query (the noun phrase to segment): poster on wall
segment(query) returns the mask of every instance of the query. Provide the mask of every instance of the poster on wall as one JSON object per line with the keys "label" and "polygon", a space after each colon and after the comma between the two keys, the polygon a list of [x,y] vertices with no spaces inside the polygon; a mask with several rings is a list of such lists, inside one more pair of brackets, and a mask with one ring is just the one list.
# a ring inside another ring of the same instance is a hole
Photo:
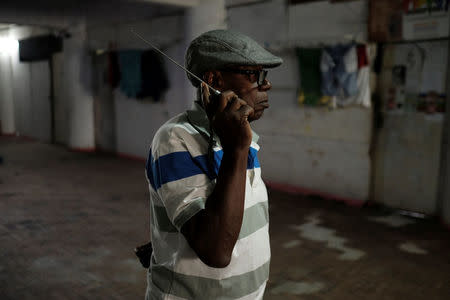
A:
{"label": "poster on wall", "polygon": [[445,112],[446,86],[448,51],[448,41],[431,41],[433,42],[409,43],[401,44],[389,47],[385,57],[385,66],[391,70],[389,87],[387,88],[386,101],[386,107],[388,110],[407,111],[419,111],[429,113]]}
{"label": "poster on wall", "polygon": [[403,15],[402,22],[402,31],[403,39],[406,40],[430,39],[437,38],[444,38],[449,36],[449,27],[450,13],[443,11],[436,11],[430,12],[426,11],[418,14]]}

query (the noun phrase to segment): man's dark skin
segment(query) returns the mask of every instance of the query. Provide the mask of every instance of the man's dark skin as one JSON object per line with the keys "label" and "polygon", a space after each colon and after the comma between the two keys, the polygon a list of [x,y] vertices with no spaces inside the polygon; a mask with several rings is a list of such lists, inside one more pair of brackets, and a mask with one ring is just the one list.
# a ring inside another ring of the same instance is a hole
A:
{"label": "man's dark skin", "polygon": [[[231,72],[214,70],[206,72],[203,78],[209,85],[222,92],[220,98],[216,103],[210,103],[209,91],[206,85],[202,84],[203,105],[214,130],[219,137],[224,152],[214,190],[208,198],[204,210],[202,210],[186,222],[181,229],[190,246],[204,263],[210,267],[221,268],[228,266],[231,260],[232,252],[238,238],[243,220],[247,164],[249,149],[252,139],[251,122],[260,118],[269,106],[267,92],[271,87],[270,81],[265,80],[261,86],[257,85],[255,75],[238,74]],[[237,66],[241,69],[252,70],[261,70],[262,66]]]}

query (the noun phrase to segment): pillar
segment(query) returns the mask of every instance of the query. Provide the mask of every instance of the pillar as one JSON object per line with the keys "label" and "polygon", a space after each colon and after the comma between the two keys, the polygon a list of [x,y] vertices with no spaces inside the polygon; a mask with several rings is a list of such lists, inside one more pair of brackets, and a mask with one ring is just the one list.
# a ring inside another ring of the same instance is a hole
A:
{"label": "pillar", "polygon": [[[191,41],[202,33],[210,30],[219,29],[227,29],[226,18],[225,0],[201,0],[199,5],[187,9],[185,16],[185,33],[186,41],[185,39],[186,49]],[[186,99],[189,105],[196,96],[195,88],[191,85],[190,81],[186,78]]]}
{"label": "pillar", "polygon": [[64,62],[64,89],[67,100],[68,114],[68,146],[72,149],[82,151],[95,151],[94,114],[93,95],[91,83],[92,75],[91,67],[88,50],[86,24],[83,22],[69,28],[72,37],[64,40],[63,60]]}
{"label": "pillar", "polygon": [[[14,103],[12,79],[11,54],[12,49],[0,49],[0,124],[1,134],[8,135],[15,135],[15,122]],[[0,35],[0,38],[9,38],[9,30],[4,30],[5,34]]]}

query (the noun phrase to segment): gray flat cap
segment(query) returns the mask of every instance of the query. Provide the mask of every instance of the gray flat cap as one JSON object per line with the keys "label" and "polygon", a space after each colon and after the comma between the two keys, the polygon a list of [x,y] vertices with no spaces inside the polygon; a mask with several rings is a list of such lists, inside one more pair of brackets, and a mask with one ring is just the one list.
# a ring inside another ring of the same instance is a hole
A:
{"label": "gray flat cap", "polygon": [[[232,65],[250,65],[248,66],[260,65],[266,68],[271,68],[279,66],[284,61],[279,57],[275,56],[266,50],[255,41],[246,35],[228,30],[213,30],[202,34],[191,42],[186,53],[185,60],[185,65],[187,69],[201,78],[204,72],[210,70],[215,70]],[[197,87],[200,83],[192,76],[188,74],[187,75],[192,84]]]}

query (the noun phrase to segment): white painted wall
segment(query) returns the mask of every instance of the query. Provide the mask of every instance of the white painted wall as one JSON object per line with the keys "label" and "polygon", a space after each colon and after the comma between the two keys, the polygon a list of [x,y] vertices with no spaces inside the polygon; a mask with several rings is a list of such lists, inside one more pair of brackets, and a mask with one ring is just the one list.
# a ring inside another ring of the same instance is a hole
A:
{"label": "white painted wall", "polygon": [[70,115],[68,99],[65,94],[64,86],[65,82],[64,61],[64,52],[61,52],[53,54],[53,80],[54,98],[55,128],[55,142],[63,145],[67,145],[69,140],[69,123]]}
{"label": "white painted wall", "polygon": [[[14,103],[12,84],[11,57],[9,53],[0,53],[0,128],[2,134],[14,134],[16,129],[15,126]],[[8,34],[5,34],[4,37],[8,37]]]}
{"label": "white painted wall", "polygon": [[32,126],[31,137],[32,137],[44,142],[51,142],[51,119],[50,86],[50,75],[49,62],[47,61],[31,62],[29,63],[30,67],[30,76],[31,96],[29,100],[31,105],[31,118]]}
{"label": "white painted wall", "polygon": [[[407,103],[404,110],[386,111],[384,115],[383,127],[379,130],[375,162],[374,193],[374,200],[387,206],[409,210],[432,215],[439,214],[438,189],[438,184],[440,180],[441,158],[441,150],[444,115],[440,113],[434,114],[426,114],[421,112],[411,111]],[[397,65],[407,65],[407,72],[405,90],[407,95],[436,89],[437,93],[445,93],[445,87],[448,46],[447,41],[413,43],[385,46],[385,58],[381,75],[380,92],[384,104],[388,101],[389,89],[393,87],[392,80],[392,68]],[[424,59],[423,63],[417,63],[418,59],[413,54],[416,49],[422,49]],[[425,86],[424,82],[429,82]]]}
{"label": "white painted wall", "polygon": [[[148,21],[136,22],[118,26],[99,26],[88,29],[90,49],[107,49],[109,42],[116,42],[118,50],[129,49],[149,49],[149,46],[133,35],[130,30],[132,28],[158,46],[179,63],[184,64],[184,55],[188,43],[199,34],[208,30],[224,27],[225,13],[223,0],[206,1],[196,8],[190,8],[184,15],[155,18]],[[116,151],[122,154],[145,158],[148,154],[148,148],[158,128],[171,117],[188,109],[194,100],[194,90],[187,79],[185,72],[169,61],[165,61],[171,87],[163,97],[162,101],[155,103],[128,98],[117,88],[114,92],[114,107],[116,123]]]}
{"label": "white painted wall", "polygon": [[328,1],[322,1],[300,5],[296,5],[290,6],[288,13],[288,35],[290,40],[303,45],[322,43],[335,43],[354,39],[359,40],[367,40],[368,4],[368,0],[361,0],[333,4]]}
{"label": "white painted wall", "polygon": [[384,125],[379,134],[376,173],[375,200],[388,206],[433,215],[437,213],[438,204],[437,200],[438,194],[442,128],[444,118],[442,114],[428,115],[421,113],[412,112],[403,114],[389,113],[385,114]]}
{"label": "white painted wall", "polygon": [[[331,4],[324,2],[285,7],[285,1],[279,0],[248,6],[230,8],[226,13],[218,11],[224,4],[222,0],[192,8],[183,16],[171,16],[118,26],[100,26],[87,28],[88,36],[77,33],[65,43],[63,72],[64,76],[64,95],[68,100],[69,146],[84,148],[94,145],[93,113],[91,93],[79,83],[83,73],[80,64],[83,60],[82,51],[87,45],[91,49],[106,49],[109,41],[115,41],[120,49],[149,48],[130,33],[129,28],[133,28],[166,50],[168,54],[180,62],[184,62],[184,53],[189,41],[200,32],[215,28],[223,28],[225,23],[221,18],[228,15],[228,27],[248,34],[283,57],[285,63],[280,67],[271,71],[269,75],[274,87],[270,94],[272,104],[263,119],[252,125],[261,136],[262,149],[259,157],[264,167],[263,176],[268,180],[316,190],[342,197],[364,200],[368,197],[370,172],[368,151],[370,138],[371,111],[367,109],[351,108],[332,111],[316,108],[299,107],[296,102],[296,90],[299,85],[297,62],[292,46],[292,41],[301,44],[302,40],[311,42],[311,36],[330,42],[330,32],[340,39],[359,31],[367,22],[367,0],[340,4]],[[117,152],[145,158],[153,135],[162,123],[170,117],[183,111],[191,105],[194,96],[184,73],[171,63],[166,63],[172,86],[161,103],[142,102],[127,98],[117,89],[114,95],[117,142]],[[325,18],[335,20],[334,28],[319,26]],[[199,18],[212,14],[215,18]],[[348,10],[352,10],[350,20]]]}
{"label": "white painted wall", "polygon": [[[168,118],[186,109],[189,102],[184,95],[184,72],[172,64],[166,63],[170,84],[170,88],[161,101],[156,103],[129,98],[121,92],[120,88],[116,88],[113,93],[114,108],[116,124],[116,151],[123,154],[144,158],[148,155],[148,147],[156,131]],[[88,28],[89,40],[89,46],[90,50],[101,49],[107,49],[110,42],[116,43],[118,50],[133,49],[148,49],[149,47],[130,32],[131,28],[162,48],[172,57],[178,61],[183,63],[182,38],[183,16],[171,16],[154,19],[150,21],[137,22],[119,26],[98,27]]]}
{"label": "white painted wall", "polygon": [[[442,158],[441,163],[443,163],[441,166],[441,182],[438,208],[442,210],[441,217],[444,223],[450,228],[450,108],[450,74],[447,72],[446,81],[446,91],[447,97],[445,118],[443,124],[443,137]],[[447,58],[450,58],[450,47],[448,47],[447,52]],[[450,59],[447,59],[447,71],[450,67]]]}
{"label": "white painted wall", "polygon": [[[14,110],[16,134],[39,139],[45,141],[50,141],[51,136],[50,129],[50,104],[49,100],[50,90],[49,73],[48,62],[34,62],[32,63],[19,61],[19,55],[18,50],[11,54],[11,68],[10,70],[12,78],[11,86],[14,100]],[[23,26],[14,26],[9,31],[10,37],[18,40],[41,34],[47,34],[48,30]]]}
{"label": "white painted wall", "polygon": [[[223,29],[227,28],[227,16],[225,8],[225,0],[201,0],[199,5],[195,7],[189,8],[186,12],[184,19],[184,30],[183,34],[184,38],[183,41],[184,49],[187,49],[191,41],[201,34],[208,31],[218,29]],[[196,89],[192,85],[189,80],[184,79],[184,82],[186,95],[191,99],[195,99],[197,95]],[[182,61],[184,62],[184,52]]]}
{"label": "white painted wall", "polygon": [[[53,60],[55,103],[55,132],[56,142],[68,145],[72,148],[87,150],[94,149],[93,112],[92,92],[90,88],[90,59],[88,52],[85,25],[81,22],[68,28],[72,35],[70,39],[64,40],[64,51],[55,55]],[[18,51],[12,55],[13,96],[14,94],[16,125],[18,134],[34,138],[47,142],[51,141],[50,81],[49,61],[20,63]],[[20,40],[33,36],[51,33],[49,31],[41,28],[24,26],[15,26],[10,29],[10,36]]]}
{"label": "white painted wall", "polygon": [[72,26],[70,31],[73,37],[64,41],[63,61],[64,63],[64,90],[68,103],[69,128],[68,143],[70,148],[85,150],[92,150],[95,148],[94,131],[94,113],[93,104],[91,59],[88,52],[87,32],[84,21]]}
{"label": "white painted wall", "polygon": [[[348,40],[347,35],[354,35],[367,26],[367,1],[350,2],[341,4],[331,4],[326,1],[315,3],[291,6],[286,11],[281,0],[274,1],[243,7],[232,8],[228,10],[230,28],[247,34],[279,55],[284,59],[284,65],[268,72],[273,87],[269,94],[271,106],[265,113],[262,119],[251,125],[261,137],[260,159],[263,167],[263,176],[266,180],[321,192],[344,198],[363,201],[368,199],[369,193],[370,169],[369,146],[371,135],[371,110],[357,107],[334,110],[298,106],[296,99],[296,93],[299,86],[298,64],[293,45],[309,46]],[[360,34],[357,39],[363,39],[366,35]]]}

